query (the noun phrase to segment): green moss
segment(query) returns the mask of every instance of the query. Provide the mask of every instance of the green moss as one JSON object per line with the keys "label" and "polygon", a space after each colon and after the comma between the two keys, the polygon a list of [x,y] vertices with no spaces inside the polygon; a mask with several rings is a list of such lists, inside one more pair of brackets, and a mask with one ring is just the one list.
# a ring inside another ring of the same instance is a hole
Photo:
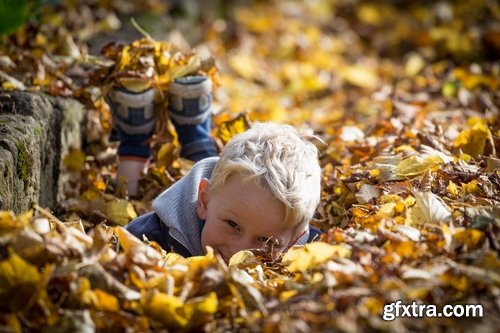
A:
{"label": "green moss", "polygon": [[30,184],[30,180],[29,176],[32,170],[33,161],[24,143],[19,143],[19,141],[17,145],[18,151],[18,155],[16,168],[18,176],[23,182],[25,191]]}
{"label": "green moss", "polygon": [[35,126],[34,132],[36,137],[39,138],[40,138],[41,134],[42,134],[42,130],[41,127],[37,126],[36,128]]}
{"label": "green moss", "polygon": [[0,198],[5,198],[6,196],[7,190],[4,186],[6,185],[0,183]]}

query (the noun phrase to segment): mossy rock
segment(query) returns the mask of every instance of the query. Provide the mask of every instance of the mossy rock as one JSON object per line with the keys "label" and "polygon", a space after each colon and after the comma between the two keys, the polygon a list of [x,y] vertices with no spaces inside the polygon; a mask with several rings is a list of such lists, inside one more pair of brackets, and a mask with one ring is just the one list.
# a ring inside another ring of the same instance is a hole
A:
{"label": "mossy rock", "polygon": [[6,115],[2,114],[0,117],[0,189],[0,209],[12,209],[16,211],[23,211],[30,207],[31,203],[38,202],[39,194],[36,190],[36,184],[40,177],[40,156],[39,148],[40,142],[34,139],[34,130],[36,123],[33,117],[17,115]]}
{"label": "mossy rock", "polygon": [[43,94],[22,92],[0,92],[0,210],[13,210],[18,213],[28,210],[32,204],[36,203],[44,207],[53,208],[57,207],[57,202],[63,199],[64,180],[61,171],[61,160],[71,147],[80,149],[82,142],[82,132],[85,120],[83,106],[75,100],[51,97]]}

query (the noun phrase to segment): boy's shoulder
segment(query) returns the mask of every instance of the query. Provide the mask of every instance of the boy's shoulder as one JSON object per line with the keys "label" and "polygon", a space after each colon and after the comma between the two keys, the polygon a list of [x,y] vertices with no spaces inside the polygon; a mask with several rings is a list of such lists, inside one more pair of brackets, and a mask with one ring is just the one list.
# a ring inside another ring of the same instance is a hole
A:
{"label": "boy's shoulder", "polygon": [[161,206],[164,205],[177,204],[184,205],[186,197],[183,195],[179,197],[180,192],[189,192],[191,197],[197,197],[197,193],[198,185],[202,178],[210,178],[211,175],[220,157],[208,157],[194,164],[190,171],[181,178],[170,187],[162,192],[153,202],[153,209],[157,212],[161,219],[163,219]]}
{"label": "boy's shoulder", "polygon": [[130,222],[125,228],[136,237],[142,240],[144,234],[149,241],[155,241],[165,250],[169,252],[174,252],[186,257],[193,256],[184,246],[169,235],[169,228],[163,223],[155,212],[150,212],[139,217]]}
{"label": "boy's shoulder", "polygon": [[198,186],[202,178],[210,178],[213,170],[219,158],[217,157],[211,157],[202,160],[196,163],[187,174],[158,196],[153,203],[153,208],[160,221],[169,231],[169,235],[185,246],[193,255],[199,255],[204,252],[200,241],[200,227],[198,222],[197,207]]}

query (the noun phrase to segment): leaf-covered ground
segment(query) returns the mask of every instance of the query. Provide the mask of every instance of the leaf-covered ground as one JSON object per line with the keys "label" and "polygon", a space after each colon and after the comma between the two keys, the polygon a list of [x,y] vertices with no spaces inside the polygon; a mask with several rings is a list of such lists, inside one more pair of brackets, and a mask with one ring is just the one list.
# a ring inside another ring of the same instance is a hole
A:
{"label": "leaf-covered ground", "polygon": [[[72,175],[71,191],[53,214],[40,207],[23,214],[0,212],[0,331],[92,332],[203,331],[215,332],[236,331],[294,332],[327,331],[361,332],[368,331],[462,331],[495,332],[500,322],[500,234],[500,156],[500,88],[500,7],[496,1],[389,2],[316,0],[312,1],[257,1],[225,9],[230,16],[218,19],[203,14],[195,27],[201,41],[195,54],[178,31],[167,40],[141,39],[126,47],[108,46],[102,57],[88,55],[85,41],[96,32],[117,27],[116,15],[137,10],[133,1],[111,6],[105,1],[82,1],[44,11],[38,24],[31,24],[3,41],[0,51],[0,79],[3,89],[31,90],[78,98],[88,107],[87,146],[84,151],[75,150],[65,158],[64,169]],[[109,142],[110,114],[100,96],[113,79],[135,88],[148,83],[167,93],[170,79],[194,70],[203,72],[217,82],[214,104],[214,135],[221,148],[232,135],[245,129],[251,121],[274,121],[294,124],[302,133],[320,135],[323,195],[313,223],[327,232],[319,242],[291,250],[283,258],[271,258],[266,250],[238,253],[228,266],[214,254],[187,259],[163,252],[156,244],[145,245],[119,226],[150,209],[151,200],[187,172],[193,163],[179,158],[177,138],[165,118],[152,141],[154,156],[147,174],[142,178],[140,199],[128,200],[123,182],[116,182],[116,142]],[[481,304],[485,309],[483,318],[405,318],[383,321],[383,305],[399,300],[442,306],[446,304]],[[159,1],[146,1],[143,6],[170,13]]]}

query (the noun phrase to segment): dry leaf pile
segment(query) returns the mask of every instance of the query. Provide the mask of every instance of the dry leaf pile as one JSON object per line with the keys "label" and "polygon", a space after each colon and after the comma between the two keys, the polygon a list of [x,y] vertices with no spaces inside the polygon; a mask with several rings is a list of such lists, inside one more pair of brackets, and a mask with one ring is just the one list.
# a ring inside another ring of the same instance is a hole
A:
{"label": "dry leaf pile", "polygon": [[86,42],[96,34],[109,32],[120,28],[121,22],[117,15],[146,10],[153,10],[160,13],[167,11],[167,7],[161,1],[149,0],[138,3],[131,1],[122,1],[118,3],[107,1],[81,1],[77,2],[64,0],[55,4],[36,7],[31,19],[20,29],[15,33],[0,40],[0,79],[1,87],[6,90],[14,90],[41,91],[56,96],[71,96],[79,98],[90,105],[91,100],[85,100],[84,87],[89,81],[89,69],[101,64],[99,59],[89,55]]}
{"label": "dry leaf pile", "polygon": [[[208,24],[203,42],[218,60],[221,87],[215,93],[214,135],[221,145],[258,119],[292,123],[305,134],[318,133],[327,144],[319,144],[323,174],[323,198],[312,223],[326,231],[321,241],[291,250],[282,257],[271,258],[269,248],[235,254],[227,267],[214,253],[187,259],[163,251],[155,244],[145,245],[120,227],[109,228],[99,222],[122,225],[149,208],[150,200],[188,171],[192,164],[179,158],[175,140],[158,138],[153,162],[142,182],[142,201],[128,201],[122,186],[112,181],[116,168],[113,148],[74,153],[65,166],[79,175],[78,193],[60,207],[62,222],[42,209],[16,216],[4,211],[0,216],[0,328],[15,331],[161,331],[242,331],[289,332],[334,331],[354,332],[375,331],[464,331],[495,332],[500,319],[500,160],[498,154],[500,147],[500,66],[498,62],[500,7],[493,1],[471,1],[416,4],[394,1],[376,5],[368,1],[253,1],[249,7],[236,7],[234,17]],[[158,71],[156,54],[168,44],[142,39],[124,48],[108,49],[115,65],[123,61],[135,70],[124,73],[114,66],[113,79],[126,78],[124,82],[134,88],[150,67],[156,69],[139,84],[162,84],[173,78],[172,72]],[[484,318],[400,318],[390,322],[382,319],[384,305],[398,300],[437,304],[481,304],[484,308]],[[108,130],[104,115],[95,110],[89,114],[100,135]]]}

